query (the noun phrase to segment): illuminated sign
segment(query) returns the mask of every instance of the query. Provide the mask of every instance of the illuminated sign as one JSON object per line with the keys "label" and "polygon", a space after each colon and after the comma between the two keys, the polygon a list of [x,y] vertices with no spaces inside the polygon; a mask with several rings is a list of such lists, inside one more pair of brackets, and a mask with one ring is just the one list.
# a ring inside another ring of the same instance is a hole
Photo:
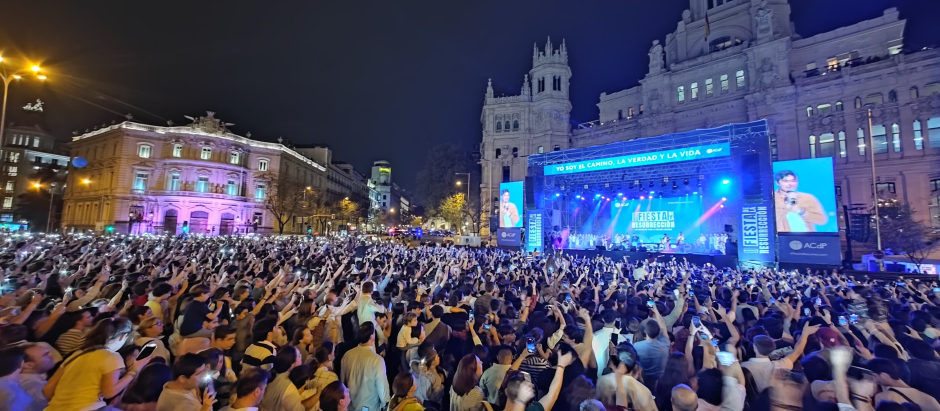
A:
{"label": "illuminated sign", "polygon": [[731,155],[729,142],[687,148],[634,154],[623,156],[543,166],[545,175],[555,175],[604,170],[661,164],[684,161],[688,161],[727,156]]}

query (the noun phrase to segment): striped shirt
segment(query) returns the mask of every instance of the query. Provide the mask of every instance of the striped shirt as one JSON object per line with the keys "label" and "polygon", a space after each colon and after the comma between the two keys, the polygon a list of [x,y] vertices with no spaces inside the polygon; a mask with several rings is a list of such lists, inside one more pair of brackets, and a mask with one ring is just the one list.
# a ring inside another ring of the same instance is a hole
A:
{"label": "striped shirt", "polygon": [[75,329],[70,329],[61,335],[56,341],[56,348],[65,359],[74,352],[80,349],[83,345],[85,341],[84,331]]}

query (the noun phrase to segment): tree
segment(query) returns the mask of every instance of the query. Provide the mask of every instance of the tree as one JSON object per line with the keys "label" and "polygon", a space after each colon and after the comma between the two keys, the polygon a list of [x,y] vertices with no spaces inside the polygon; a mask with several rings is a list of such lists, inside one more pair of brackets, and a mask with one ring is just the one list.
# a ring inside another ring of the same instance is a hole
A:
{"label": "tree", "polygon": [[354,225],[359,225],[359,218],[361,214],[361,208],[359,204],[353,201],[344,199],[336,205],[336,214],[346,223],[351,223]]}
{"label": "tree", "polygon": [[[52,220],[48,225],[51,231],[55,231],[61,214],[63,198],[62,188],[66,177],[60,172],[60,168],[49,165],[45,165],[31,175],[29,179],[30,185],[19,197],[17,207],[14,211],[17,220],[27,220],[32,230],[45,229],[50,215],[50,206],[53,207]],[[55,193],[54,198],[51,198],[50,187]],[[34,187],[35,182],[39,184],[39,188]]]}
{"label": "tree", "polygon": [[[424,167],[417,176],[417,196],[420,203],[435,209],[442,201],[456,193],[467,193],[466,175],[460,175],[456,173],[471,173],[470,179],[471,189],[471,202],[478,195],[471,187],[479,187],[480,181],[480,171],[470,152],[455,145],[441,145],[432,148],[429,152]],[[458,181],[462,181],[460,186],[455,185]]]}
{"label": "tree", "polygon": [[883,248],[892,250],[895,254],[906,256],[916,267],[919,272],[922,263],[940,244],[937,237],[932,234],[932,228],[914,218],[914,210],[907,204],[900,203],[895,200],[879,200],[880,228]]}
{"label": "tree", "polygon": [[467,231],[465,230],[458,230],[464,226],[466,214],[465,194],[458,193],[444,199],[434,210],[434,215],[444,220],[457,230],[462,231]]}
{"label": "tree", "polygon": [[285,225],[296,216],[304,215],[306,206],[305,196],[306,188],[304,183],[287,177],[271,181],[264,199],[264,204],[274,217],[278,225],[278,230],[279,234],[283,234]]}

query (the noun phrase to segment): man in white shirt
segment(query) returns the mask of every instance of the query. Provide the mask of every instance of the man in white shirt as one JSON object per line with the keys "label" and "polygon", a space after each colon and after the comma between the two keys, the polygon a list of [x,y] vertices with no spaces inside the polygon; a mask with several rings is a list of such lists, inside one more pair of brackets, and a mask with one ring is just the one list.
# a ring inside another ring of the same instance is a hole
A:
{"label": "man in white shirt", "polygon": [[346,387],[356,387],[350,390],[351,401],[349,409],[358,411],[367,406],[370,410],[383,410],[389,401],[390,393],[384,359],[374,352],[375,330],[373,323],[367,321],[360,325],[356,337],[357,347],[350,350],[342,357],[341,380]]}
{"label": "man in white shirt", "polygon": [[602,376],[607,364],[610,354],[610,342],[613,334],[620,331],[615,329],[615,325],[617,317],[616,310],[608,309],[601,312],[601,318],[604,324],[604,327],[594,332],[594,338],[592,344],[593,352],[595,356],[597,367],[598,377]]}
{"label": "man in white shirt", "polygon": [[774,373],[777,368],[788,370],[792,369],[794,362],[798,360],[805,347],[808,337],[816,332],[820,326],[811,326],[808,321],[804,326],[802,334],[800,338],[789,355],[779,360],[773,361],[769,360],[769,356],[776,348],[776,344],[773,339],[765,335],[760,335],[754,338],[753,344],[756,357],[749,360],[741,364],[741,366],[748,369],[754,378],[758,392],[762,392],[766,388],[770,387],[772,382]]}
{"label": "man in white shirt", "polygon": [[615,355],[609,359],[608,363],[613,372],[599,377],[597,381],[597,397],[609,410],[616,406],[617,388],[617,377],[620,376],[625,390],[632,403],[632,409],[644,411],[656,409],[655,401],[649,389],[636,379],[641,373],[637,354],[632,346],[624,345],[617,347]]}
{"label": "man in white shirt", "polygon": [[374,302],[372,298],[372,294],[374,290],[374,283],[371,281],[365,281],[361,286],[361,293],[357,296],[356,307],[358,320],[360,325],[368,321],[373,323],[373,324],[377,330],[382,330],[376,320],[376,313],[386,314],[385,307],[379,305]]}

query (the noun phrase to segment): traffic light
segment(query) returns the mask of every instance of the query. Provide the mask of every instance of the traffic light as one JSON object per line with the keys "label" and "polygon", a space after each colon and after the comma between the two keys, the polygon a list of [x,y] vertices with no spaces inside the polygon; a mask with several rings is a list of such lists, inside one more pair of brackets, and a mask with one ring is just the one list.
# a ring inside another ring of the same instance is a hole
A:
{"label": "traffic light", "polygon": [[188,221],[184,221],[183,223],[182,230],[184,232],[188,232],[189,230]]}

